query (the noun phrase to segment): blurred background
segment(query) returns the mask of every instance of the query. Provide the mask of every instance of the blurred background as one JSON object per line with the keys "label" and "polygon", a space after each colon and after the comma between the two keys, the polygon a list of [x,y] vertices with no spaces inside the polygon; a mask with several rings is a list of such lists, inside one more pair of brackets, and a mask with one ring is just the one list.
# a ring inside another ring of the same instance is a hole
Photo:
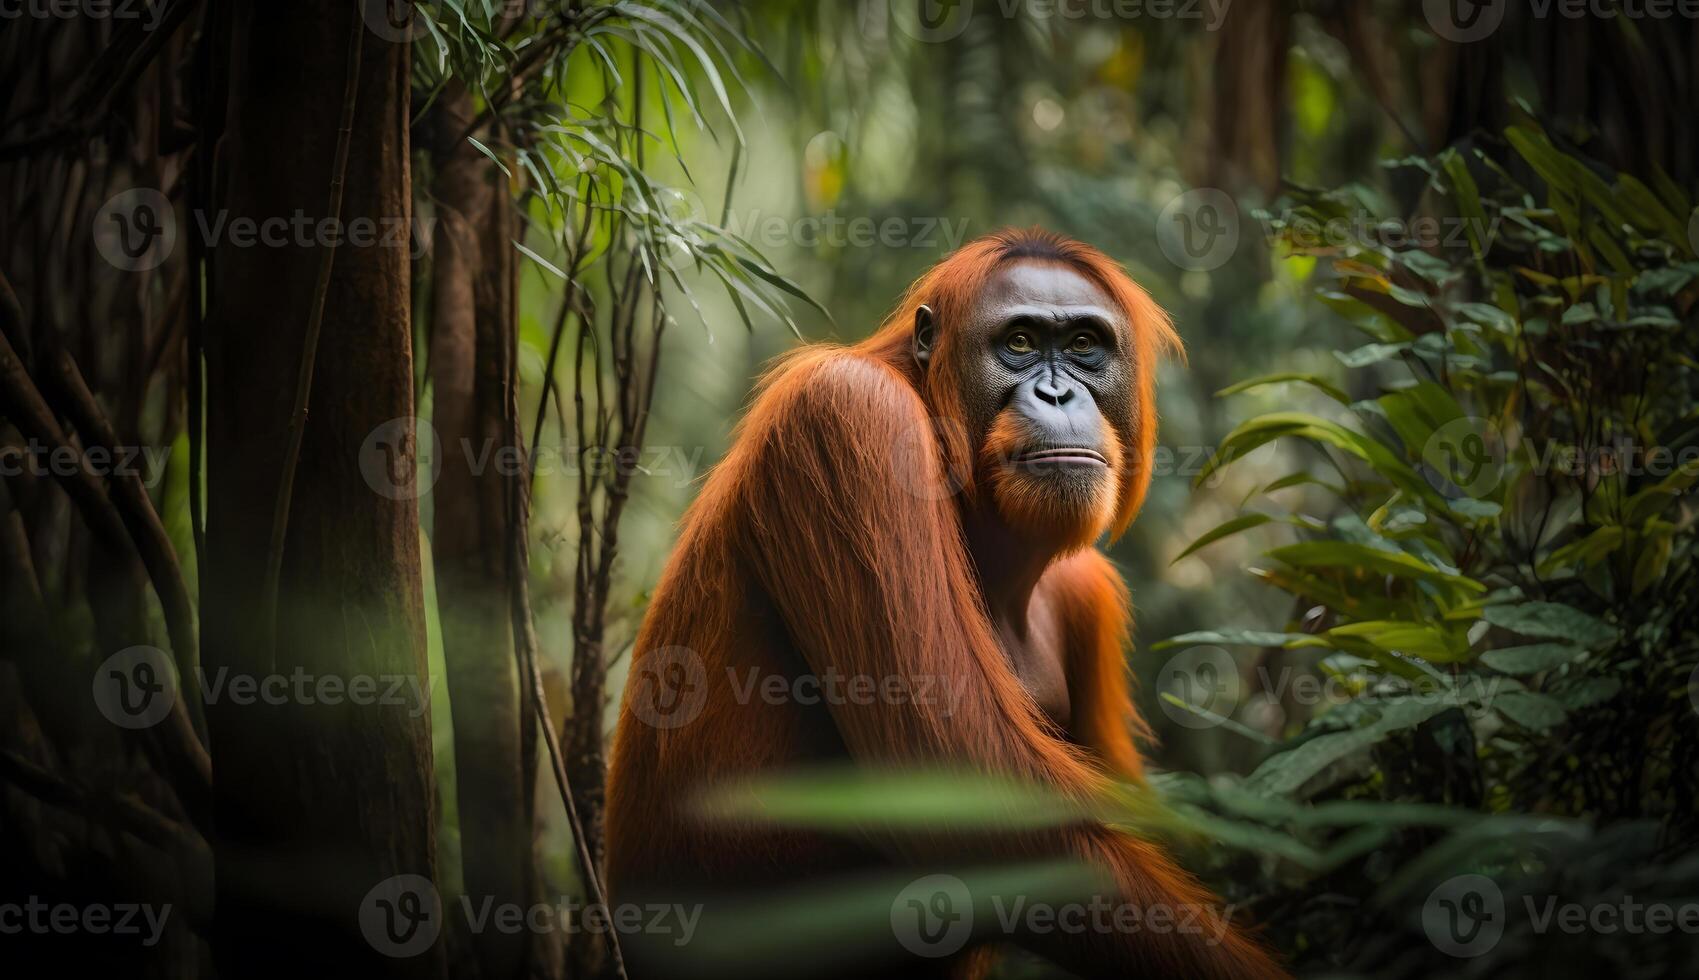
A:
{"label": "blurred background", "polygon": [[[429,866],[431,895],[585,895],[581,867],[599,860],[602,769],[631,644],[685,508],[728,443],[766,362],[803,342],[866,337],[918,275],[961,243],[1004,227],[1039,225],[1102,248],[1173,315],[1188,359],[1159,366],[1160,446],[1150,498],[1130,533],[1105,548],[1131,584],[1139,624],[1130,659],[1170,815],[1153,824],[1304,973],[1663,976],[1699,968],[1693,931],[1549,934],[1514,914],[1485,947],[1447,948],[1432,916],[1486,875],[1501,913],[1529,896],[1598,907],[1695,895],[1696,646],[1691,637],[1695,390],[1699,12],[1673,4],[1338,0],[795,0],[221,4],[159,0],[129,19],[77,7],[9,16],[1,30],[0,249],[6,334],[6,475],[4,852],[0,896],[174,895],[186,909],[157,951],[98,943],[75,954],[167,975],[286,972],[320,945],[268,960],[252,944],[289,934],[397,972],[610,976],[596,937],[501,939],[456,934],[408,960],[345,919],[396,873]],[[354,661],[429,689],[428,710],[400,715],[197,703],[190,679],[215,668],[345,675]],[[323,215],[329,173],[348,174],[340,215],[401,221],[405,249],[303,241],[246,248],[219,219]],[[82,696],[122,650],[123,666],[175,671],[178,710],[128,742]],[[28,455],[58,445],[135,450],[141,471],[83,479]],[[464,438],[519,452],[517,469],[467,467]],[[576,793],[583,833],[567,819],[556,773]],[[114,807],[154,834],[107,833]],[[131,875],[138,849],[172,870]],[[1054,975],[1010,957],[1001,975]],[[374,802],[359,780],[402,788]]]}

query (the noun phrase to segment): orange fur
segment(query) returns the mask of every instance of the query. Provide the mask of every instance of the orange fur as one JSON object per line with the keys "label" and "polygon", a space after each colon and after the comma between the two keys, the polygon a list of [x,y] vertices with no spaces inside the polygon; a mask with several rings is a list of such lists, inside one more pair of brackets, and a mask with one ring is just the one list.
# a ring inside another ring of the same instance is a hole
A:
{"label": "orange fur", "polygon": [[1007,408],[998,414],[985,438],[979,461],[982,482],[989,487],[997,511],[1013,526],[1030,530],[1049,540],[1061,541],[1066,553],[1087,547],[1113,525],[1123,493],[1123,440],[1119,434],[1103,448],[1113,478],[1110,486],[1094,480],[1073,485],[1053,479],[1041,479],[1010,461],[1019,450],[1034,443],[1018,413]]}
{"label": "orange fur", "polygon": [[1131,641],[1132,613],[1129,593],[1119,572],[1102,553],[1092,548],[1058,562],[1048,570],[1041,585],[1045,597],[1058,606],[1065,626],[1066,666],[1071,713],[1070,733],[1076,742],[1092,750],[1110,771],[1128,780],[1143,781],[1143,764],[1134,745],[1134,737],[1149,740],[1153,735],[1133,706],[1125,652]]}
{"label": "orange fur", "polygon": [[[969,863],[1074,856],[1107,871],[1112,900],[1142,906],[1212,906],[1215,900],[1156,846],[1095,822],[1011,835],[960,834],[897,840],[874,831],[852,838],[796,829],[706,822],[689,805],[703,788],[811,762],[847,759],[863,767],[953,766],[1038,781],[1065,797],[1087,801],[1110,773],[1139,777],[1123,652],[1130,621],[1125,587],[1101,554],[1087,550],[1053,564],[1038,592],[1064,619],[1075,744],[1058,737],[1018,679],[995,636],[962,535],[961,496],[924,490],[965,482],[974,493],[971,436],[949,421],[961,419],[949,331],[997,263],[1029,246],[1058,249],[1109,292],[1127,315],[1140,385],[1138,419],[1125,442],[1118,500],[1102,508],[1113,531],[1123,531],[1144,496],[1155,429],[1149,382],[1157,352],[1176,343],[1165,316],[1109,260],[1085,246],[1031,233],[1008,233],[965,246],[916,283],[881,332],[855,348],[814,345],[784,358],[764,380],[730,450],[693,503],[638,638],[612,758],[608,803],[608,878],[615,896],[687,891],[693,883],[758,888],[881,867],[934,871]],[[1085,975],[1256,978],[1283,975],[1256,942],[1228,927],[1217,945],[1178,932],[1055,932],[1011,937]],[[791,677],[802,674],[946,679],[949,703],[897,700],[815,705],[742,699],[729,679],[749,670]],[[682,657],[694,663],[692,716],[686,725],[653,725],[654,677]],[[939,313],[940,344],[924,380],[915,371],[903,330],[921,301]],[[983,956],[959,956],[956,976],[980,968]],[[918,440],[939,443],[936,452],[904,452]],[[776,969],[818,975],[820,964]]]}

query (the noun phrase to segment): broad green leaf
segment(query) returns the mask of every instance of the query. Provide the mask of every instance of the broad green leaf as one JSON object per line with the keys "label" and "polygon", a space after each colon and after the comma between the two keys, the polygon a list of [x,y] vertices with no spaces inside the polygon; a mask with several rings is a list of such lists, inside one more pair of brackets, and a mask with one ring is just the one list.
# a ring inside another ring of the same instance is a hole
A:
{"label": "broad green leaf", "polygon": [[1310,541],[1281,547],[1267,553],[1269,557],[1295,567],[1329,566],[1364,569],[1401,578],[1425,580],[1448,585],[1470,592],[1484,593],[1487,589],[1481,583],[1462,575],[1448,573],[1405,553],[1386,551],[1365,545],[1336,541]]}
{"label": "broad green leaf", "polygon": [[1292,750],[1275,755],[1264,761],[1246,780],[1247,788],[1257,792],[1285,795],[1295,792],[1329,766],[1353,753],[1367,749],[1392,733],[1413,727],[1460,703],[1456,698],[1437,695],[1389,701],[1378,720],[1361,728],[1318,736],[1302,743]]}
{"label": "broad green leaf", "polygon": [[1567,712],[1559,702],[1539,694],[1526,691],[1511,691],[1492,700],[1492,708],[1519,725],[1534,730],[1544,730],[1562,723],[1567,717]]}
{"label": "broad green leaf", "polygon": [[1584,649],[1563,643],[1543,643],[1488,651],[1482,654],[1479,660],[1487,666],[1502,673],[1521,676],[1535,674],[1561,666],[1574,660],[1584,653]]}
{"label": "broad green leaf", "polygon": [[1618,635],[1616,628],[1582,611],[1566,605],[1549,602],[1526,602],[1513,605],[1488,606],[1482,612],[1484,618],[1495,626],[1526,636],[1574,642],[1586,649],[1597,650],[1615,641]]}
{"label": "broad green leaf", "polygon": [[1577,710],[1610,699],[1620,692],[1622,684],[1618,678],[1605,676],[1588,678],[1581,682],[1552,693],[1552,697],[1570,710]]}
{"label": "broad green leaf", "polygon": [[1335,351],[1335,356],[1345,367],[1354,369],[1361,368],[1395,358],[1410,348],[1410,343],[1373,343],[1348,351]]}
{"label": "broad green leaf", "polygon": [[1596,529],[1584,537],[1554,550],[1540,565],[1541,574],[1546,574],[1575,564],[1584,568],[1599,563],[1621,547],[1625,539],[1625,529],[1617,525],[1608,525]]}
{"label": "broad green leaf", "polygon": [[1283,412],[1264,415],[1243,422],[1225,437],[1217,453],[1208,460],[1194,481],[1193,486],[1201,486],[1213,472],[1267,443],[1283,437],[1294,437],[1335,446],[1367,462],[1379,475],[1405,491],[1443,507],[1445,501],[1426,481],[1384,444],[1332,421],[1307,413]]}
{"label": "broad green leaf", "polygon": [[1353,637],[1363,639],[1386,651],[1420,658],[1437,663],[1456,662],[1467,658],[1467,644],[1434,627],[1418,623],[1373,620],[1353,623],[1331,629],[1326,634],[1331,637]]}
{"label": "broad green leaf", "polygon": [[1639,491],[1629,497],[1625,504],[1626,514],[1625,522],[1632,527],[1639,527],[1648,520],[1661,514],[1671,502],[1683,496],[1699,478],[1699,458],[1685,460],[1666,477],[1655,484]]}

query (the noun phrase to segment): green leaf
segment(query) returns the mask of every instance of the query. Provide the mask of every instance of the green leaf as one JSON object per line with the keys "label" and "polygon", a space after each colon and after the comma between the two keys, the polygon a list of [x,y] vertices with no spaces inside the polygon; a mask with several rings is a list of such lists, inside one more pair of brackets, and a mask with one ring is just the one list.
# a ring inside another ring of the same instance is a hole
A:
{"label": "green leaf", "polygon": [[1215,393],[1217,397],[1226,397],[1274,384],[1289,382],[1297,382],[1307,384],[1321,391],[1342,404],[1349,404],[1350,398],[1343,390],[1318,375],[1300,372],[1280,372],[1248,379],[1222,389]]}
{"label": "green leaf", "polygon": [[872,826],[897,827],[928,827],[1035,828],[1071,822],[1085,815],[1082,809],[1047,788],[1005,778],[950,771],[923,772],[831,769],[754,779],[710,793],[701,804],[705,816],[803,827],[854,830]]}
{"label": "green leaf", "polygon": [[1471,522],[1489,520],[1498,517],[1502,511],[1502,507],[1498,502],[1466,497],[1448,501],[1448,508],[1455,514]]}
{"label": "green leaf", "polygon": [[1153,644],[1151,648],[1153,652],[1175,647],[1205,644],[1236,645],[1263,647],[1283,647],[1310,643],[1317,639],[1309,634],[1260,631],[1240,629],[1225,629],[1185,633]]}
{"label": "green leaf", "polygon": [[1281,547],[1267,553],[1269,557],[1296,567],[1334,567],[1359,568],[1407,579],[1417,579],[1450,585],[1469,592],[1483,593],[1487,591],[1486,586],[1468,577],[1443,571],[1406,553],[1386,551],[1366,545],[1337,541],[1310,541]]}
{"label": "green leaf", "polygon": [[1467,643],[1459,641],[1445,632],[1426,624],[1386,620],[1354,622],[1327,631],[1328,637],[1350,637],[1363,639],[1386,651],[1420,658],[1436,663],[1458,662],[1467,658]]}
{"label": "green leaf", "polygon": [[475,138],[468,136],[467,140],[481,153],[495,163],[502,173],[511,179],[512,173],[503,161],[497,155],[481,142]]}
{"label": "green leaf", "polygon": [[1552,697],[1569,710],[1577,710],[1612,698],[1622,689],[1622,683],[1617,677],[1589,677],[1581,682],[1552,693]]}
{"label": "green leaf", "polygon": [[1641,526],[1648,520],[1662,513],[1670,503],[1684,495],[1699,478],[1699,459],[1688,459],[1675,468],[1672,473],[1657,483],[1633,494],[1626,502],[1626,524],[1632,527]]}
{"label": "green leaf", "polygon": [[1418,454],[1427,450],[1429,441],[1435,431],[1453,421],[1464,417],[1464,413],[1452,394],[1434,382],[1422,382],[1410,387],[1384,395],[1376,400],[1381,407],[1385,416],[1409,451]]}
{"label": "green leaf", "polygon": [[546,270],[562,280],[568,280],[566,273],[520,242],[514,240],[513,245],[522,253]]}
{"label": "green leaf", "polygon": [[1334,351],[1335,355],[1345,367],[1354,369],[1361,368],[1395,358],[1402,353],[1410,349],[1410,343],[1373,343],[1348,351]]}
{"label": "green leaf", "polygon": [[1266,760],[1247,778],[1246,788],[1258,792],[1283,795],[1294,793],[1329,766],[1353,753],[1367,749],[1392,733],[1413,727],[1460,703],[1454,696],[1435,695],[1395,700],[1388,703],[1378,720],[1361,728],[1318,736],[1302,743],[1292,750],[1275,755]]}
{"label": "green leaf", "polygon": [[1499,696],[1492,701],[1492,708],[1521,726],[1541,732],[1562,723],[1567,717],[1567,712],[1560,703],[1543,695],[1526,691],[1512,691]]}
{"label": "green leaf", "polygon": [[1520,676],[1535,674],[1561,666],[1574,660],[1586,652],[1581,648],[1564,643],[1544,643],[1487,651],[1479,659],[1487,666],[1502,673]]}
{"label": "green leaf", "polygon": [[1554,550],[1540,565],[1539,570],[1543,575],[1573,565],[1578,565],[1584,568],[1599,563],[1621,547],[1625,538],[1625,529],[1618,525],[1607,525],[1596,529],[1588,535]]}
{"label": "green leaf", "polygon": [[1445,506],[1444,498],[1387,446],[1369,437],[1346,428],[1338,423],[1308,413],[1283,412],[1267,414],[1248,420],[1237,427],[1224,438],[1218,451],[1207,461],[1192,484],[1199,487],[1214,472],[1267,443],[1283,437],[1293,437],[1335,446],[1367,462],[1376,472],[1399,488],[1441,507]]}
{"label": "green leaf", "polygon": [[1478,258],[1486,254],[1488,244],[1483,238],[1487,224],[1477,186],[1461,154],[1454,148],[1449,148],[1440,154],[1439,161],[1449,180],[1456,199],[1459,216],[1464,219],[1465,229],[1470,241],[1474,255]]}
{"label": "green leaf", "polygon": [[1250,513],[1231,519],[1206,532],[1194,541],[1170,562],[1170,565],[1177,563],[1205,546],[1242,531],[1274,521],[1274,517],[1259,513]]}
{"label": "green leaf", "polygon": [[1303,485],[1313,485],[1322,487],[1329,490],[1338,495],[1342,495],[1346,492],[1343,486],[1325,481],[1308,472],[1299,471],[1273,481],[1263,487],[1261,492],[1265,494],[1280,490]]}
{"label": "green leaf", "polygon": [[1482,611],[1483,618],[1493,625],[1526,636],[1572,642],[1586,649],[1598,650],[1615,641],[1619,635],[1616,628],[1582,611],[1566,605],[1549,602],[1526,602],[1521,604],[1489,606]]}

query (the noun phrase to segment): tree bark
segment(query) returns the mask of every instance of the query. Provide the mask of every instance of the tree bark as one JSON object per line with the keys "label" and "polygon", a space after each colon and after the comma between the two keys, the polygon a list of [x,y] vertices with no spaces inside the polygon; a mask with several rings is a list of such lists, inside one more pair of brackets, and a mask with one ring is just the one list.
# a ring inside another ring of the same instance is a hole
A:
{"label": "tree bark", "polygon": [[[507,535],[528,533],[526,527],[509,528],[508,479],[523,479],[523,458],[508,413],[509,366],[517,329],[514,281],[515,206],[501,171],[462,138],[474,113],[471,97],[457,82],[440,99],[435,115],[437,146],[433,195],[438,207],[432,270],[433,289],[430,366],[434,422],[443,466],[433,492],[432,548],[448,684],[453,688],[452,713],[463,874],[466,895],[475,903],[531,905],[539,894],[533,837],[534,791],[536,774],[535,719],[522,695],[514,645]],[[526,974],[532,945],[546,937],[486,930],[470,937],[483,978],[505,980]]]}
{"label": "tree bark", "polygon": [[[364,30],[358,5],[341,0],[299,0],[289,4],[241,3],[233,13],[228,118],[211,224],[227,222],[213,249],[206,334],[208,494],[203,649],[214,765],[218,904],[214,954],[223,974],[248,978],[315,976],[332,964],[337,973],[368,976],[441,976],[441,944],[432,942],[412,955],[392,956],[370,925],[379,885],[406,873],[435,881],[433,776],[417,504],[407,480],[386,484],[384,474],[410,474],[415,453],[410,306],[409,48],[373,34],[364,37],[338,237],[327,212],[353,32]],[[268,542],[321,252],[337,241],[284,548],[274,638],[261,633]],[[292,222],[281,243],[237,241],[237,220]],[[246,698],[231,686],[249,677],[289,682]],[[409,918],[401,933],[411,938],[434,925]]]}

